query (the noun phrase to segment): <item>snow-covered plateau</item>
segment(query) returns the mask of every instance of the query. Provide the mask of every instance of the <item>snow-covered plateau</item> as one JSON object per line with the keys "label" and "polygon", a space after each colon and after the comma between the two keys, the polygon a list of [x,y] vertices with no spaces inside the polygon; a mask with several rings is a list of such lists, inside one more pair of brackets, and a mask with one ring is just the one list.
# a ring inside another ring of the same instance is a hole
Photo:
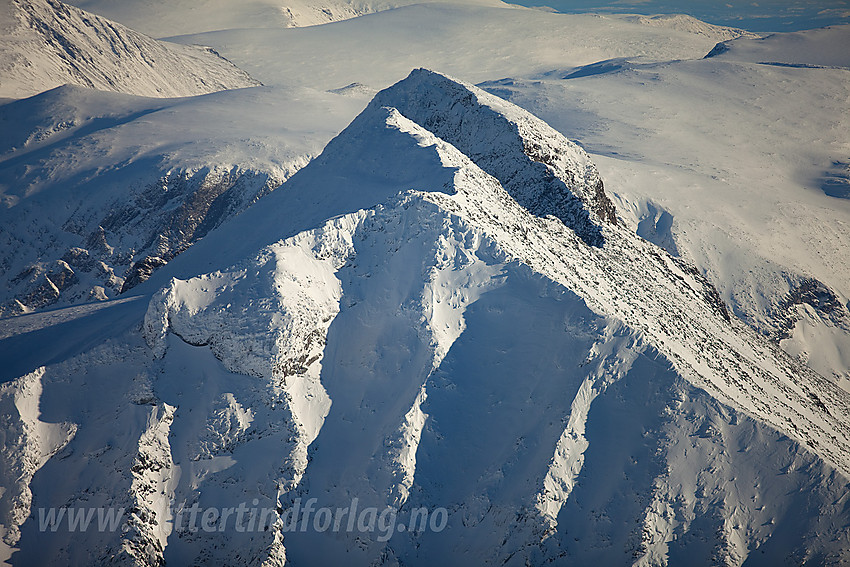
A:
{"label": "snow-covered plateau", "polygon": [[72,2],[111,20],[50,0],[0,0],[5,33],[0,42],[0,282],[0,563],[10,565],[267,565],[846,565],[850,560],[850,192],[850,56],[850,26],[762,36],[681,16],[567,15],[491,2],[352,2],[93,0]]}

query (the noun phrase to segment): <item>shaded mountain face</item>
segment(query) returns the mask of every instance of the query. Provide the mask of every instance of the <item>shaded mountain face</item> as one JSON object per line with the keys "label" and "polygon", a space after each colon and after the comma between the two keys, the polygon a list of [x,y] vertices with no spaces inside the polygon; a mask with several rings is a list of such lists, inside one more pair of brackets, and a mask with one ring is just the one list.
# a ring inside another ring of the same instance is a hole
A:
{"label": "shaded mountain face", "polygon": [[[0,317],[112,298],[130,289],[227,219],[238,214],[279,185],[316,155],[365,105],[364,101],[309,89],[239,89],[184,99],[143,98],[68,85],[0,106],[0,289]],[[269,119],[269,108],[275,108],[273,119]]]}
{"label": "shaded mountain face", "polygon": [[[7,382],[0,392],[8,431],[2,444],[0,518],[13,563],[111,561],[133,564],[466,564],[716,564],[837,563],[850,552],[846,494],[850,464],[850,395],[801,366],[728,313],[714,288],[694,268],[623,228],[586,153],[540,120],[489,93],[431,71],[419,70],[379,95],[317,158],[248,210],[217,228],[138,288],[141,293],[164,280],[144,310],[130,301],[66,324],[86,330],[50,363]],[[119,530],[39,530],[38,510],[53,506],[123,509]],[[213,529],[187,527],[191,509],[215,514]],[[262,529],[235,512],[242,506],[269,512]],[[356,508],[375,512],[375,521],[333,517]],[[20,340],[40,341],[59,328],[43,328]],[[414,509],[431,515],[425,525],[409,523]]]}
{"label": "shaded mountain face", "polygon": [[[275,167],[253,167],[248,159],[238,166],[220,158],[185,160],[175,167],[168,159],[185,151],[185,137],[199,143],[214,131],[217,142],[205,146],[212,155],[226,138],[215,126],[229,122],[224,117],[187,124],[186,117],[210,112],[211,100],[167,101],[162,97],[188,97],[261,84],[209,49],[160,42],[108,20],[54,0],[3,0],[0,4],[0,98],[31,98],[9,102],[0,108],[0,221],[1,264],[4,293],[0,301],[0,318],[45,308],[106,299],[133,287],[226,218],[237,213],[281,183],[305,158],[300,154]],[[163,117],[177,106],[185,110],[175,121]],[[233,103],[227,110],[239,117],[241,108]],[[172,122],[183,123],[179,133]]]}
{"label": "shaded mountain face", "polygon": [[72,84],[101,90],[156,97],[175,97],[196,95],[234,88],[253,86],[260,84],[212,50],[160,42],[109,20],[55,0],[4,0],[0,5],[2,17],[0,40],[0,60],[4,69],[0,81],[0,98],[23,98],[65,84]]}
{"label": "shaded mountain face", "polygon": [[[11,221],[0,230],[0,240],[4,245],[0,260],[7,268],[0,280],[5,280],[6,292],[0,306],[0,318],[66,305],[105,300],[132,289],[223,221],[239,213],[262,196],[280,185],[282,179],[270,172],[223,166],[180,171],[162,171],[150,160],[141,167],[119,167],[96,184],[78,183],[90,191],[83,195],[71,191],[68,199],[57,202],[55,193],[29,200],[0,214]],[[77,206],[69,211],[69,203]]]}

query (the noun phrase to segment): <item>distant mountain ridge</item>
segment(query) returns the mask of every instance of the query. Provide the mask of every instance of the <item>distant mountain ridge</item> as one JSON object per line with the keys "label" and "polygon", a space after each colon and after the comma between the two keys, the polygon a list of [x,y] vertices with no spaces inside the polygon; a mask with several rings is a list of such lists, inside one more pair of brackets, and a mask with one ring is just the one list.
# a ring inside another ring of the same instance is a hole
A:
{"label": "distant mountain ridge", "polygon": [[153,97],[182,97],[241,87],[256,86],[258,82],[211,50],[160,42],[109,20],[55,0],[3,0],[0,4],[0,31],[0,98],[24,98],[67,83],[103,90]]}
{"label": "distant mountain ridge", "polygon": [[707,23],[692,16],[684,14],[661,14],[652,16],[642,15],[631,15],[613,16],[629,21],[652,27],[662,27],[705,36],[720,41],[724,41],[742,38],[755,39],[761,37],[761,35],[743,29]]}
{"label": "distant mountain ridge", "polygon": [[748,62],[769,65],[809,68],[825,68],[850,69],[850,42],[847,38],[850,33],[850,24],[845,24],[810,30],[778,34],[770,34],[758,39],[752,37],[730,38],[719,43],[707,56],[729,61]]}
{"label": "distant mountain ridge", "polygon": [[[414,0],[242,0],[238,3],[225,0],[133,0],[129,1],[103,0],[72,0],[71,3],[82,8],[111,18],[158,38],[218,31],[228,29],[254,29],[300,27],[319,25],[353,18],[402,6],[418,3]],[[461,4],[496,6],[509,6],[499,0],[462,0]],[[428,0],[437,3],[443,0]]]}

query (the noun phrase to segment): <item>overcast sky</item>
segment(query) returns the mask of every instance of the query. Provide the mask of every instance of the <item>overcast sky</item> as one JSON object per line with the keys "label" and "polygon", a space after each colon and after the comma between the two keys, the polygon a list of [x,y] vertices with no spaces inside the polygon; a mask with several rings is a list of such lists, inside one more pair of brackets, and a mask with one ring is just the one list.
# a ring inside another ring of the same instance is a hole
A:
{"label": "overcast sky", "polygon": [[510,2],[528,6],[544,5],[565,13],[598,12],[602,13],[609,12],[650,14],[667,13],[686,13],[712,23],[741,27],[755,31],[787,31],[805,29],[841,23],[850,23],[850,0],[754,0],[748,1],[726,0],[712,1],[704,0],[611,0],[607,2],[598,0],[506,0]]}

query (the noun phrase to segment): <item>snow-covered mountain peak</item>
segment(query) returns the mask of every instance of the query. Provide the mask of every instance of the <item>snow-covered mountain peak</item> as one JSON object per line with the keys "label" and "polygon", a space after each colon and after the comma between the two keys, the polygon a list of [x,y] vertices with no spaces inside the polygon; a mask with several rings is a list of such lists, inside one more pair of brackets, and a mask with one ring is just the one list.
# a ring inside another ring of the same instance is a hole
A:
{"label": "snow-covered mountain peak", "polygon": [[208,93],[227,89],[259,85],[252,78],[210,49],[163,43],[127,28],[122,25],[55,0],[2,0],[3,32],[0,36],[0,97],[23,98],[63,84],[70,83],[97,89],[153,97],[178,97]]}
{"label": "snow-covered mountain peak", "polygon": [[[229,229],[208,235],[196,251],[190,250],[184,258],[151,283],[163,285],[170,273],[185,276],[205,265],[212,249],[222,263],[235,262],[275,239],[292,237],[300,231],[314,228],[327,219],[385,203],[404,190],[457,192],[456,170],[465,168],[475,176],[490,177],[532,216],[558,218],[588,244],[602,245],[602,225],[616,225],[616,214],[597,171],[584,150],[523,109],[468,84],[422,68],[414,71],[405,79],[378,93],[365,109],[315,159],[287,182],[280,194],[269,195],[262,206],[245,212]],[[287,211],[284,219],[268,211]]]}
{"label": "snow-covered mountain peak", "polygon": [[[10,489],[0,497],[0,518],[24,564],[91,553],[132,563],[431,565],[457,562],[461,553],[487,564],[743,564],[749,556],[768,565],[808,554],[835,557],[848,553],[846,491],[850,460],[850,395],[793,360],[728,313],[714,288],[694,267],[636,236],[606,207],[598,172],[583,151],[519,108],[437,73],[421,69],[383,92],[311,162],[236,218],[223,223],[135,290],[150,297],[145,314],[115,333],[117,315],[92,315],[76,352],[0,387],[12,424],[1,448],[12,465],[0,471]],[[91,505],[125,506],[133,511],[120,530],[87,540],[40,532],[28,515],[48,498],[74,503],[84,493]],[[298,516],[302,502],[329,510],[353,509],[389,510],[406,522],[411,509],[446,510],[446,523],[437,530],[397,530],[285,528],[284,518]],[[271,510],[273,524],[262,530],[186,530],[174,510],[233,508],[243,501]],[[37,417],[20,409],[37,385],[45,413]],[[41,460],[25,459],[19,448],[26,441],[45,450]],[[62,424],[53,444],[41,423]],[[114,428],[130,442],[109,443]],[[99,332],[111,338],[92,349]]]}
{"label": "snow-covered mountain peak", "polygon": [[[760,495],[762,483],[778,482],[792,493],[800,480],[788,475],[777,482],[771,468],[806,466],[816,479],[815,500],[833,498],[850,472],[850,395],[801,366],[729,314],[714,289],[693,267],[596,214],[586,191],[598,174],[580,148],[551,133],[542,122],[503,101],[437,73],[421,70],[381,93],[315,160],[242,216],[216,230],[162,272],[190,271],[191,259],[222,251],[219,268],[206,274],[172,279],[150,302],[144,324],[145,339],[163,366],[175,365],[187,343],[212,351],[228,372],[251,375],[267,388],[268,402],[291,417],[290,444],[280,449],[283,466],[259,482],[277,486],[282,510],[315,497],[318,506],[338,506],[356,496],[362,504],[400,509],[447,504],[455,518],[448,534],[394,535],[389,545],[358,534],[288,533],[280,547],[294,562],[321,557],[330,564],[341,560],[356,546],[355,563],[369,563],[387,556],[421,564],[436,563],[447,548],[469,548],[494,563],[555,561],[563,556],[616,558],[621,551],[647,565],[668,552],[669,529],[696,538],[683,546],[733,564],[769,539],[777,558],[811,542],[812,524],[802,520],[797,539],[775,540],[762,497],[740,496],[719,480],[753,465],[743,448],[754,438],[770,439],[751,481]],[[646,474],[655,488],[631,513],[648,539],[626,533],[595,536],[593,553],[574,540],[582,528],[569,518],[582,506],[572,498],[610,499],[608,483]],[[523,189],[555,179],[578,202],[602,237],[595,243],[542,205],[536,210]],[[609,433],[627,445],[628,472],[611,477],[605,447],[594,446],[601,430],[640,413],[638,422]],[[742,528],[708,521],[712,529],[676,523],[670,518],[698,516],[720,503],[742,509]],[[527,146],[548,149],[561,160],[537,161],[526,154]],[[711,553],[697,548],[696,540],[716,537]],[[841,511],[823,504],[824,513],[840,523]],[[787,449],[799,465],[780,465]],[[179,498],[192,498],[189,484],[176,490]],[[712,472],[689,479],[693,467]],[[632,427],[644,433],[627,442]],[[657,512],[656,501],[676,512]],[[822,544],[835,553],[845,544]],[[223,487],[211,478],[208,491]]]}
{"label": "snow-covered mountain peak", "polygon": [[523,109],[473,86],[425,69],[413,70],[409,77],[378,94],[370,105],[391,106],[459,149],[485,171],[499,180],[514,199],[536,216],[553,215],[572,227],[587,243],[599,243],[599,222],[616,223],[616,211],[605,193],[598,172],[582,149],[546,124]]}
{"label": "snow-covered mountain peak", "polygon": [[[682,375],[722,400],[823,451],[834,465],[850,472],[850,437],[832,437],[827,431],[844,429],[838,416],[850,412],[846,394],[790,361],[778,350],[729,315],[715,288],[691,266],[643,240],[618,223],[612,209],[608,209],[596,168],[580,148],[525,111],[466,84],[427,70],[417,70],[404,80],[378,94],[373,101],[319,156],[261,203],[200,242],[149,285],[173,274],[188,274],[215,250],[222,270],[278,239],[286,239],[323,227],[328,220],[380,208],[380,216],[409,205],[412,199],[437,205],[435,214],[455,217],[490,240],[507,261],[519,261],[537,273],[575,292],[593,309],[620,320],[670,360]],[[811,403],[812,396],[839,404],[832,409],[800,410]],[[157,316],[158,341],[165,340],[170,315]],[[764,403],[780,391],[798,401],[789,405]],[[766,357],[773,361],[768,372],[760,361]],[[758,389],[741,388],[741,381],[759,385]]]}

